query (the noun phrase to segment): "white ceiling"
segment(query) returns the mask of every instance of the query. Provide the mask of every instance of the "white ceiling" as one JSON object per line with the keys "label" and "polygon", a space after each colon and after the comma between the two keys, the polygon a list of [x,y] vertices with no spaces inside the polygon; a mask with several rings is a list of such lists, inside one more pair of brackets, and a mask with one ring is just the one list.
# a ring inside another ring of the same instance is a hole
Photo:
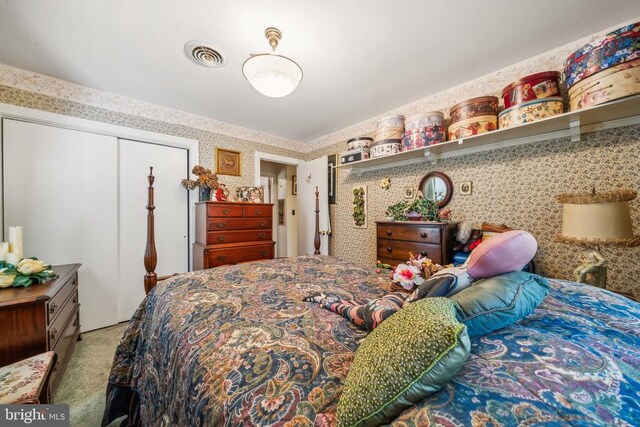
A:
{"label": "white ceiling", "polygon": [[[245,0],[239,1],[193,0],[0,0],[0,62],[84,85],[189,112],[300,141],[308,141],[540,53],[640,15],[640,0],[610,0],[548,0],[526,1],[502,0],[320,0]],[[279,99],[266,98],[252,89],[241,73],[241,65],[250,54],[269,50],[263,32],[267,26],[277,26],[284,34],[278,51],[300,63],[305,77],[293,95]],[[206,69],[185,59],[183,44],[192,39],[203,39],[220,47],[228,56],[228,65],[220,69]]]}

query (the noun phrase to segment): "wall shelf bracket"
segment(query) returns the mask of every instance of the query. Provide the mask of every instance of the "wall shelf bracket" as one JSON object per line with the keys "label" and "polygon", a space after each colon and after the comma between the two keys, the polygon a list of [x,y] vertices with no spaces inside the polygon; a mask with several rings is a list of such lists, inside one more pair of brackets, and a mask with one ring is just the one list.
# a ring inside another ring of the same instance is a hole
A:
{"label": "wall shelf bracket", "polygon": [[579,116],[571,120],[569,124],[569,135],[571,139],[572,142],[579,142],[581,139],[581,122]]}

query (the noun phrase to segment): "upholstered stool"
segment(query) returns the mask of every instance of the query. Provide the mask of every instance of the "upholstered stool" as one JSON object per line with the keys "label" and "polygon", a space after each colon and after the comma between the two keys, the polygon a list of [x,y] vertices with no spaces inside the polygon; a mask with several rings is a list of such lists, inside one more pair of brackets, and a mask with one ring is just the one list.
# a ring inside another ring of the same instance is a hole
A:
{"label": "upholstered stool", "polygon": [[49,378],[52,366],[54,366],[56,357],[55,352],[50,351],[17,362],[0,368],[0,404],[49,403],[47,393],[45,386]]}

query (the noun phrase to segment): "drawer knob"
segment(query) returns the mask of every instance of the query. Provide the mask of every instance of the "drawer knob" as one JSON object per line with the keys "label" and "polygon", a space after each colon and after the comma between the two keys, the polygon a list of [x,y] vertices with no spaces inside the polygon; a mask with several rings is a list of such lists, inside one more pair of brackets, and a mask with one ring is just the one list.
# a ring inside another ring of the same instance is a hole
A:
{"label": "drawer knob", "polygon": [[387,249],[388,252],[392,252],[392,247],[390,246],[388,246]]}
{"label": "drawer knob", "polygon": [[217,224],[218,229],[219,228],[224,228],[226,225],[226,223],[221,223],[223,222]]}
{"label": "drawer knob", "polygon": [[76,296],[74,296],[72,300],[72,303],[75,304],[78,302],[78,297]]}
{"label": "drawer knob", "polygon": [[262,215],[262,211],[263,213],[262,209],[258,209],[255,211],[257,215]]}
{"label": "drawer knob", "polygon": [[58,331],[56,328],[53,328],[50,332],[50,340],[51,342],[55,341],[56,337],[57,337]]}
{"label": "drawer knob", "polygon": [[220,261],[224,261],[226,258],[226,256],[222,255],[220,255],[216,258]]}
{"label": "drawer knob", "polygon": [[387,230],[386,232],[387,236],[391,236],[392,235],[392,231],[391,230]]}
{"label": "drawer knob", "polygon": [[264,233],[260,233],[258,236],[259,238],[263,240],[266,239],[266,234]]}
{"label": "drawer knob", "polygon": [[263,250],[260,252],[261,256],[265,256],[266,258],[267,254],[267,251],[265,250]]}
{"label": "drawer knob", "polygon": [[222,211],[224,215],[229,215],[230,211],[229,209],[223,209],[223,211]]}
{"label": "drawer knob", "polygon": [[218,238],[217,236],[217,241],[219,242],[223,242],[225,239],[225,237],[223,236],[219,236]]}
{"label": "drawer knob", "polygon": [[419,235],[423,238],[425,238],[429,235],[425,232],[423,232]]}
{"label": "drawer knob", "polygon": [[54,302],[52,302],[49,307],[49,312],[50,314],[54,314],[56,312],[57,308],[57,304]]}
{"label": "drawer knob", "polygon": [[258,225],[262,228],[263,228],[267,226],[268,225],[264,222],[262,222]]}

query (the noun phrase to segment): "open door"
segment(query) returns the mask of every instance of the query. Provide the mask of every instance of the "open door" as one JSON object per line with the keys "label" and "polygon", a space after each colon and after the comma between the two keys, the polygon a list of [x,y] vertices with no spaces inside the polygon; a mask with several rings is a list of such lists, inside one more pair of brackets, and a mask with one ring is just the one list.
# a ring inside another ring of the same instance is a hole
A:
{"label": "open door", "polygon": [[315,192],[317,186],[319,193],[319,210],[321,241],[320,253],[323,255],[328,255],[328,234],[330,231],[329,212],[328,191],[328,156],[321,157],[298,165],[297,187],[298,191],[297,207],[298,213],[298,255],[314,254],[315,218]]}

